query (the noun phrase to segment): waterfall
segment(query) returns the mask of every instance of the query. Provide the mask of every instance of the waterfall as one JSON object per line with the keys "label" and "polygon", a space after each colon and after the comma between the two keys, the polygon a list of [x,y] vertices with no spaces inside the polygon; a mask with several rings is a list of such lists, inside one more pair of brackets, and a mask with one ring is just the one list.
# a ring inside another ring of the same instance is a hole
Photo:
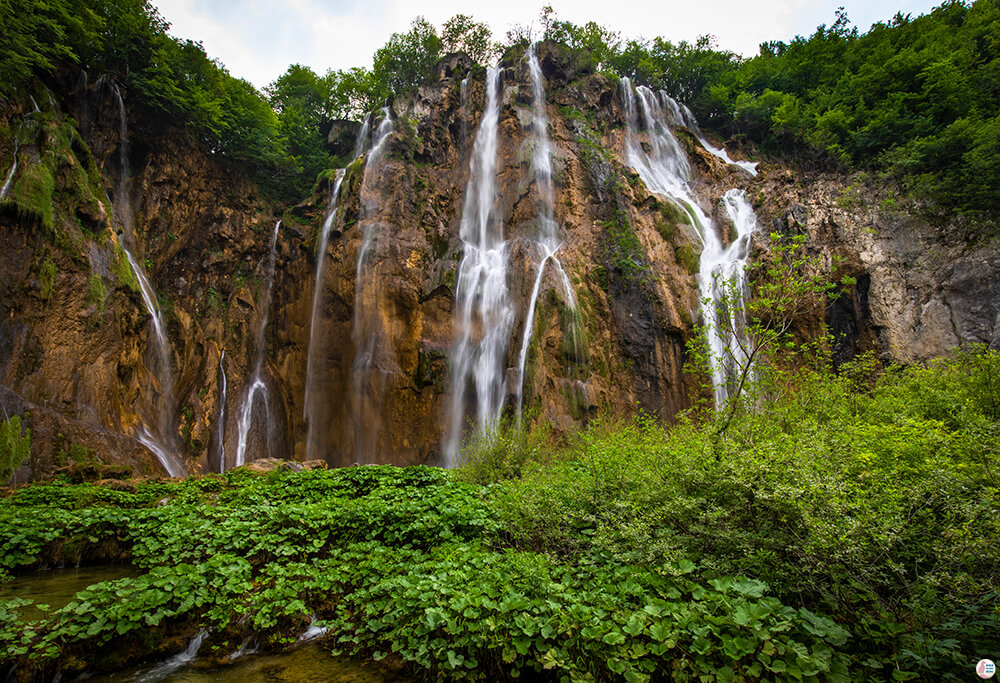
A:
{"label": "waterfall", "polygon": [[[540,292],[546,265],[550,260],[556,270],[571,308],[576,309],[575,295],[565,272],[556,254],[563,244],[561,228],[554,218],[554,197],[551,160],[552,152],[547,130],[548,124],[544,86],[540,65],[536,53],[536,46],[533,42],[529,51],[529,68],[532,84],[534,114],[533,120],[536,142],[532,159],[532,165],[535,181],[539,191],[539,230],[533,244],[539,256],[536,276],[529,301],[518,358],[516,396],[516,415],[520,418],[522,407],[526,358],[533,330],[537,302]],[[570,333],[576,346],[576,330],[571,328]]]}
{"label": "waterfall", "polygon": [[731,159],[724,148],[718,148],[709,143],[702,132],[693,114],[687,106],[677,101],[665,93],[660,93],[663,103],[669,111],[671,123],[676,126],[683,126],[689,129],[703,147],[712,154],[728,164],[737,166],[753,176],[757,175],[756,162],[738,161]]}
{"label": "waterfall", "polygon": [[264,364],[266,352],[266,330],[268,322],[272,295],[276,253],[277,238],[281,223],[280,219],[275,225],[271,239],[267,283],[256,336],[256,342],[254,370],[243,401],[238,422],[238,435],[236,457],[234,466],[238,467],[246,464],[246,449],[252,423],[253,407],[259,395],[264,404],[264,425],[267,436],[266,444],[271,445],[272,428],[270,397],[264,378]]}
{"label": "waterfall", "polygon": [[166,679],[169,675],[179,670],[194,660],[198,653],[204,640],[208,635],[207,631],[200,631],[188,644],[184,651],[157,665],[136,679],[140,683],[152,683]]}
{"label": "waterfall", "polygon": [[[736,237],[728,246],[716,253],[702,252],[699,279],[711,285],[713,302],[721,301],[727,294],[734,295],[742,301],[746,298],[746,271],[751,235],[757,228],[756,216],[743,191],[738,189],[731,189],[723,196],[723,204],[727,214],[736,229]],[[729,311],[713,305],[713,325],[717,331],[709,339],[712,356],[723,365],[722,372],[713,372],[713,387],[716,404],[722,406],[733,388],[728,385],[740,367],[746,367],[750,361],[741,338],[745,323],[742,310]],[[719,327],[718,315],[729,315],[728,325]],[[728,287],[728,292],[723,291],[722,287]]]}
{"label": "waterfall", "polygon": [[177,454],[179,450],[175,416],[174,382],[171,365],[169,344],[166,335],[166,326],[159,308],[154,291],[144,269],[134,255],[135,243],[134,220],[127,188],[129,171],[127,142],[128,136],[125,108],[119,89],[115,87],[113,91],[120,112],[120,171],[114,207],[118,214],[122,229],[121,245],[139,285],[140,295],[151,317],[155,352],[151,368],[159,390],[158,402],[154,386],[149,408],[155,411],[155,416],[145,416],[145,423],[138,428],[136,438],[154,453],[161,464],[170,476],[182,476],[186,474],[184,466]]}
{"label": "waterfall", "polygon": [[386,353],[378,344],[387,344],[376,302],[378,285],[368,261],[372,251],[377,246],[381,224],[372,217],[379,204],[372,187],[378,183],[381,175],[386,142],[394,130],[389,110],[386,106],[382,111],[383,118],[376,131],[372,147],[368,154],[360,190],[359,221],[362,227],[362,242],[357,253],[352,339],[356,350],[352,366],[352,419],[355,437],[355,457],[358,462],[375,463],[380,408],[383,392],[383,370],[376,366],[377,377],[372,376],[376,352]]}
{"label": "waterfall", "polygon": [[[723,245],[710,218],[701,208],[690,186],[691,170],[683,151],[670,129],[670,119],[656,95],[646,87],[633,88],[628,78],[622,78],[622,88],[627,120],[626,149],[627,163],[636,170],[650,191],[664,196],[684,210],[694,225],[702,246],[698,278],[702,315],[711,352],[711,371],[716,407],[721,408],[729,397],[729,383],[736,365],[744,361],[738,339],[727,337],[726,329],[740,330],[742,326],[738,311],[727,310],[723,307],[724,281],[729,279],[733,291],[742,291],[750,233],[756,228],[756,218],[741,191],[731,190],[724,196],[724,204],[737,229],[738,237],[728,248]],[[642,127],[647,137],[648,152],[640,142],[640,112]],[[728,324],[719,325],[719,315],[729,316]],[[637,101],[641,112],[636,111]]]}
{"label": "waterfall", "polygon": [[326,345],[320,345],[320,314],[323,297],[326,266],[326,254],[330,231],[337,215],[339,193],[346,169],[338,169],[331,191],[328,213],[321,228],[316,253],[316,272],[310,322],[310,331],[305,382],[304,411],[304,418],[307,424],[306,459],[315,459],[318,447],[318,431],[321,427],[316,394],[316,385],[327,368],[318,369],[319,358]]}
{"label": "waterfall", "polygon": [[[324,455],[324,445],[321,440],[327,417],[325,397],[318,395],[318,385],[327,374],[326,365],[320,365],[326,340],[321,338],[321,317],[326,267],[326,252],[330,234],[339,210],[340,191],[346,172],[346,168],[337,170],[330,197],[329,208],[321,229],[317,249],[316,274],[310,322],[310,334],[307,352],[306,384],[305,388],[303,417],[307,424],[306,459],[315,459]],[[361,126],[351,158],[353,162],[361,156],[370,133],[370,115]]]}
{"label": "waterfall", "polygon": [[0,200],[4,199],[7,195],[12,184],[18,164],[19,141],[15,135],[15,143],[13,161],[0,192]]}
{"label": "waterfall", "polygon": [[225,349],[221,351],[219,362],[220,387],[219,412],[217,418],[216,426],[217,460],[219,464],[218,470],[220,473],[225,471],[225,436],[227,416],[227,377],[225,369]]}
{"label": "waterfall", "polygon": [[504,239],[502,218],[496,207],[496,178],[499,107],[499,69],[490,66],[486,78],[487,104],[476,134],[460,223],[462,254],[456,286],[456,306],[458,314],[458,337],[452,350],[451,367],[451,401],[449,427],[443,443],[445,465],[456,465],[458,447],[465,416],[466,393],[470,383],[476,399],[477,427],[484,434],[499,421],[506,390],[504,376],[506,349],[513,323],[514,314],[507,287],[507,243]]}

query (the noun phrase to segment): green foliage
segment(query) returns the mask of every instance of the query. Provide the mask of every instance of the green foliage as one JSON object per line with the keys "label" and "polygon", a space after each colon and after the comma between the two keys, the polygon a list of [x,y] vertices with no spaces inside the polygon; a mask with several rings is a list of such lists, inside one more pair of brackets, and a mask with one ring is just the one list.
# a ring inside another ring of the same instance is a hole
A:
{"label": "green foliage", "polygon": [[47,165],[42,162],[28,164],[20,170],[11,192],[11,198],[15,202],[20,215],[36,220],[48,231],[53,231],[53,196],[55,188],[55,183],[52,173]]}
{"label": "green foliage", "polygon": [[487,24],[475,21],[470,15],[457,14],[444,23],[440,37],[442,42],[441,51],[445,54],[457,52],[464,52],[476,63],[482,65],[488,64],[495,60],[500,51],[500,46],[492,42],[492,31]]}
{"label": "green foliage", "polygon": [[21,86],[29,81],[35,73],[53,73],[59,64],[80,62],[75,46],[100,45],[102,21],[92,8],[92,4],[79,0],[51,0],[40,4],[31,0],[6,0],[0,12],[0,33],[5,37],[0,43],[0,97],[11,98]]}
{"label": "green foliage", "polygon": [[331,97],[329,80],[318,77],[310,68],[294,64],[281,76],[267,87],[266,91],[271,105],[278,113],[279,130],[282,137],[287,141],[288,153],[295,165],[296,172],[306,178],[315,179],[319,173],[330,166],[332,161],[325,148],[326,139],[322,132],[322,123],[328,118],[325,108]]}
{"label": "green foliage", "polygon": [[844,651],[852,658],[851,680],[889,680],[896,672],[921,680],[963,680],[969,663],[998,648],[997,578],[994,569],[1000,557],[1000,522],[994,512],[999,501],[997,415],[1000,354],[976,348],[922,368],[895,369],[874,379],[865,363],[837,374],[806,369],[786,379],[785,391],[762,396],[754,410],[738,414],[723,433],[718,421],[682,422],[668,431],[646,418],[615,425],[594,424],[561,456],[542,466],[526,464],[520,477],[490,490],[505,533],[514,548],[540,550],[568,561],[597,556],[644,566],[661,566],[694,557],[709,575],[747,575],[764,582],[783,603],[823,613],[852,626],[853,640]]}
{"label": "green foliage", "polygon": [[12,416],[0,422],[0,484],[6,484],[10,479],[14,471],[24,463],[30,456],[30,449],[31,429],[25,427],[23,435],[20,416]]}
{"label": "green foliage", "polygon": [[413,90],[427,78],[438,58],[442,45],[434,27],[421,16],[411,23],[411,30],[405,33],[394,33],[386,44],[376,52],[373,58],[373,75],[378,82],[384,82],[393,93],[404,93]]}
{"label": "green foliage", "polygon": [[51,257],[48,257],[41,265],[39,269],[40,293],[41,298],[46,301],[51,300],[55,290],[55,279],[57,272],[57,267]]}
{"label": "green foliage", "polygon": [[113,259],[111,265],[111,269],[119,284],[134,292],[139,292],[139,283],[137,277],[133,271],[127,255],[124,249],[120,244],[116,244],[113,250]]}
{"label": "green foliage", "polygon": [[483,485],[518,477],[527,462],[542,462],[548,449],[549,429],[546,422],[540,428],[531,430],[508,420],[504,420],[496,426],[488,427],[484,433],[478,433],[470,437],[469,442],[463,445],[460,455],[460,466],[454,474],[461,481]]}
{"label": "green foliage", "polygon": [[252,634],[270,646],[290,642],[314,613],[337,649],[381,659],[392,651],[411,666],[448,679],[489,680],[550,672],[576,678],[645,680],[657,671],[672,670],[678,679],[693,679],[727,667],[751,680],[764,680],[784,671],[799,671],[803,679],[847,680],[841,648],[848,634],[829,619],[776,601],[761,582],[739,578],[705,579],[686,561],[660,571],[607,560],[574,564],[529,551],[495,549],[486,544],[497,537],[496,511],[484,503],[481,489],[454,481],[446,472],[424,468],[362,467],[335,471],[277,472],[262,476],[243,471],[174,483],[141,482],[132,493],[90,485],[41,485],[19,490],[0,504],[0,563],[9,570],[71,547],[84,559],[114,540],[128,548],[133,562],[145,571],[139,576],[100,583],[79,592],[69,604],[32,623],[17,622],[23,599],[0,604],[1,662],[44,669],[63,657],[89,658],[122,644],[155,642],[164,629],[210,629],[212,649]]}
{"label": "green foliage", "polygon": [[107,289],[101,276],[92,272],[88,279],[88,286],[86,300],[86,304],[95,306],[96,316],[99,322],[103,318],[107,296]]}

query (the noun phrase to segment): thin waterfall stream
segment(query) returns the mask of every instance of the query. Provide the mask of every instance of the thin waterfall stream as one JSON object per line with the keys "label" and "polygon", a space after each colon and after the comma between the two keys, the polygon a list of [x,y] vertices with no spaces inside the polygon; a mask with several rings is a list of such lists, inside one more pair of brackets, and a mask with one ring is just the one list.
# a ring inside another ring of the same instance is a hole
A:
{"label": "thin waterfall stream", "polygon": [[246,452],[252,424],[253,409],[259,395],[264,407],[264,419],[261,423],[265,432],[265,444],[270,445],[272,441],[271,399],[265,378],[264,365],[266,354],[266,331],[269,319],[272,296],[278,234],[281,224],[279,219],[275,225],[271,239],[267,282],[256,337],[254,369],[244,397],[238,421],[237,447],[234,466],[238,467],[246,464]]}
{"label": "thin waterfall stream", "polygon": [[151,370],[158,386],[154,386],[146,408],[147,414],[142,416],[143,422],[136,431],[136,438],[154,453],[161,464],[170,476],[185,476],[186,470],[178,455],[179,443],[176,425],[176,405],[169,344],[166,334],[166,325],[156,300],[155,293],[143,267],[135,256],[135,237],[134,218],[128,192],[129,163],[128,158],[128,134],[125,107],[119,90],[114,86],[113,93],[117,103],[120,116],[120,174],[117,186],[114,208],[122,228],[121,245],[138,284],[141,297],[151,317],[153,334],[153,356],[151,360]]}
{"label": "thin waterfall stream", "polygon": [[13,161],[0,192],[0,199],[6,198],[10,189],[17,170],[18,163],[19,141],[15,134],[14,140],[15,144],[14,146]]}
{"label": "thin waterfall stream", "polygon": [[687,106],[666,94],[661,92],[660,97],[666,108],[670,113],[671,123],[676,126],[683,126],[689,129],[704,148],[718,158],[730,165],[737,166],[753,176],[757,175],[756,167],[758,163],[739,160],[733,160],[724,148],[715,147],[706,138],[693,114]]}
{"label": "thin waterfall stream", "polygon": [[464,198],[460,226],[462,253],[456,285],[457,338],[451,353],[451,398],[447,431],[443,440],[444,463],[449,467],[457,464],[459,446],[466,415],[467,393],[475,395],[476,429],[485,434],[499,422],[506,390],[505,373],[505,357],[514,319],[514,310],[508,295],[507,276],[508,245],[504,238],[504,227],[497,203],[496,185],[500,74],[498,67],[488,67],[486,77],[486,106],[476,134]]}
{"label": "thin waterfall stream", "polygon": [[220,389],[219,408],[216,420],[215,434],[216,446],[215,460],[218,464],[218,471],[221,472],[225,470],[225,439],[226,423],[228,415],[227,400],[228,382],[225,367],[225,357],[226,353],[224,349],[220,352],[219,365],[219,373]]}
{"label": "thin waterfall stream", "polygon": [[304,418],[307,424],[307,438],[306,449],[307,459],[314,459],[321,449],[318,443],[320,424],[318,399],[316,395],[317,383],[321,380],[319,367],[320,357],[326,346],[320,342],[320,314],[322,307],[327,259],[326,254],[331,229],[336,219],[340,189],[347,169],[338,169],[331,190],[329,210],[321,229],[316,254],[316,272],[310,320],[310,331],[305,384],[304,407]]}

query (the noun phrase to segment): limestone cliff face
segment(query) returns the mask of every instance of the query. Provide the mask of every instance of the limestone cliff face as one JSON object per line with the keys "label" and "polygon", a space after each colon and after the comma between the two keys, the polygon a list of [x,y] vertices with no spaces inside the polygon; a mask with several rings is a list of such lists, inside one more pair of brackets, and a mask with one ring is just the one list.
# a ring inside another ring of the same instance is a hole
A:
{"label": "limestone cliff face", "polygon": [[[81,85],[37,111],[9,109],[0,118],[0,164],[19,159],[11,190],[0,202],[0,399],[9,413],[28,414],[33,431],[32,463],[17,476],[45,476],[67,460],[72,443],[91,448],[105,461],[152,474],[160,469],[155,457],[133,438],[156,407],[159,378],[149,365],[150,318],[121,247],[120,207],[127,201],[135,216],[137,251],[164,311],[173,372],[176,430],[187,471],[215,470],[260,457],[322,458],[335,466],[367,461],[406,464],[442,462],[442,437],[452,410],[449,358],[456,340],[456,278],[463,251],[459,228],[476,132],[485,106],[485,74],[460,57],[443,60],[433,81],[389,106],[394,127],[378,165],[359,159],[345,170],[327,250],[317,254],[321,225],[331,209],[332,180],[320,181],[314,196],[291,209],[266,201],[248,181],[175,130],[163,129],[129,113],[127,196],[119,196],[121,133],[115,101],[105,84]],[[653,195],[624,161],[625,116],[619,86],[602,75],[583,72],[555,46],[542,45],[538,53],[547,91],[548,136],[552,145],[554,216],[566,237],[557,254],[576,299],[570,301],[551,267],[542,280],[524,377],[524,401],[529,417],[567,433],[601,412],[644,410],[667,420],[689,405],[700,389],[684,374],[685,346],[698,320],[697,237],[662,198]],[[919,362],[967,341],[1000,345],[1000,250],[994,245],[969,245],[898,210],[890,210],[885,196],[857,179],[800,173],[763,163],[756,178],[717,159],[681,129],[695,177],[694,188],[704,209],[725,226],[720,197],[736,186],[752,197],[762,231],[757,249],[767,249],[769,230],[805,232],[810,250],[845,258],[840,270],[858,282],[824,313],[838,339],[838,359],[869,348],[904,362]],[[532,92],[526,60],[514,55],[502,65],[497,158],[497,209],[507,241],[508,289],[514,318],[505,358],[507,392],[516,392],[516,365],[539,260],[531,245],[539,229],[539,187],[533,176]],[[355,128],[342,122],[331,131],[331,144],[350,147]],[[272,231],[279,217],[270,305],[265,308]],[[326,263],[315,321],[312,316],[317,258]],[[311,335],[313,341],[313,410],[305,410]],[[372,239],[360,282],[357,262],[366,234]],[[253,380],[258,380],[253,410],[243,410]],[[268,315],[262,347],[257,332]]]}

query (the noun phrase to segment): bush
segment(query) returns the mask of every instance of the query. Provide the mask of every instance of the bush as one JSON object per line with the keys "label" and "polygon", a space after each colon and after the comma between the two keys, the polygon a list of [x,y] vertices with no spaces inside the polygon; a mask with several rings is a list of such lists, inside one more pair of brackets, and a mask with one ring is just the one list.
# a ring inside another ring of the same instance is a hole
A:
{"label": "bush", "polygon": [[22,435],[21,417],[13,416],[0,423],[0,484],[8,482],[16,469],[22,465],[30,456],[30,446],[31,432],[30,428],[25,428]]}

